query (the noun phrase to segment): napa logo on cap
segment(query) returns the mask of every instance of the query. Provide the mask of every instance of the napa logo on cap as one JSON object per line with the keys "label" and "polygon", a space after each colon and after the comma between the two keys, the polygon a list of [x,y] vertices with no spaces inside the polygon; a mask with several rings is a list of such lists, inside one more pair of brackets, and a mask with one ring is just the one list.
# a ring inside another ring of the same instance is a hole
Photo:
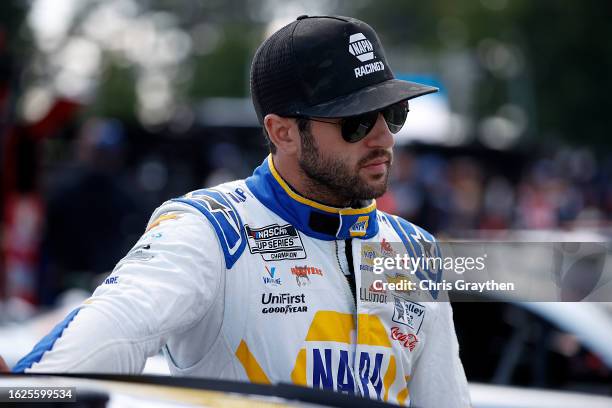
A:
{"label": "napa logo on cap", "polygon": [[351,226],[349,230],[350,234],[351,237],[365,236],[367,231],[369,219],[369,216],[360,216],[355,223]]}
{"label": "napa logo on cap", "polygon": [[374,59],[374,51],[372,43],[367,39],[363,33],[357,33],[350,36],[349,41],[349,52],[354,56],[358,58],[361,62],[365,62]]}
{"label": "napa logo on cap", "polygon": [[363,33],[357,33],[351,35],[349,38],[349,52],[361,62],[366,63],[354,68],[354,72],[355,78],[363,77],[376,72],[383,71],[385,67],[382,61],[367,62],[375,59],[373,44],[367,39]]}

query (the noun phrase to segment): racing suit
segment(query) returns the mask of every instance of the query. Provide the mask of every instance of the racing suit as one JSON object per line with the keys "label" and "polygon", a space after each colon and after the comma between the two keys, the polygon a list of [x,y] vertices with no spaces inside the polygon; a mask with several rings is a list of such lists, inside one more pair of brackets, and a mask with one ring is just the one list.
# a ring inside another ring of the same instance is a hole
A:
{"label": "racing suit", "polygon": [[[298,195],[277,173],[270,155],[249,178],[197,191],[165,203],[154,212],[144,235],[85,303],[75,310],[12,369],[17,372],[87,372],[140,373],[147,358],[163,350],[173,375],[206,377],[267,383],[285,382],[355,394],[403,405],[457,407],[469,406],[469,396],[453,324],[451,307],[436,290],[400,293],[376,289],[363,282],[362,272],[371,270],[373,257],[390,252],[389,242],[401,243],[412,256],[418,256],[435,244],[432,236],[409,222],[376,210],[375,201],[362,208],[331,208]],[[418,278],[440,280],[439,272],[419,271]]]}

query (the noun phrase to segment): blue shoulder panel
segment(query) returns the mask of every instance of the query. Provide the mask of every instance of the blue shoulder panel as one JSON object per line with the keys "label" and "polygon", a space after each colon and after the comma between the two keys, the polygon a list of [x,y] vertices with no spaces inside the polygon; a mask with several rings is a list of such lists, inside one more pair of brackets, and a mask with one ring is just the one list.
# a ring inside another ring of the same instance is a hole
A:
{"label": "blue shoulder panel", "polygon": [[226,268],[231,269],[244,250],[246,245],[246,238],[240,216],[232,204],[221,191],[210,189],[198,190],[180,198],[172,199],[171,201],[184,203],[192,206],[199,210],[209,221],[213,227],[217,235],[223,251],[225,260]]}
{"label": "blue shoulder panel", "polygon": [[79,311],[81,308],[77,308],[67,315],[65,319],[53,328],[51,332],[39,341],[34,347],[31,352],[18,361],[16,365],[12,369],[12,373],[22,373],[33,365],[41,360],[45,352],[50,351],[53,347],[56,341],[60,337]]}
{"label": "blue shoulder panel", "polygon": [[[399,236],[407,250],[408,254],[421,258],[424,257],[441,257],[440,249],[438,244],[434,237],[429,233],[421,228],[399,217],[384,213],[385,215]],[[420,280],[427,280],[439,283],[442,279],[442,269],[432,270],[428,268],[417,270],[416,275]],[[438,290],[431,289],[430,292],[434,300],[438,298]]]}

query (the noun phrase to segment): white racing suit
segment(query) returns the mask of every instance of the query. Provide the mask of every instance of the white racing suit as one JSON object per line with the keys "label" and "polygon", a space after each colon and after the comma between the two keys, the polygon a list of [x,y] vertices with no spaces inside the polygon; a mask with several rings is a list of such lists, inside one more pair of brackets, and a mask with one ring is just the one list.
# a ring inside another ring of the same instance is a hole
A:
{"label": "white racing suit", "polygon": [[[146,232],[92,296],[66,318],[12,369],[16,372],[73,372],[140,373],[147,358],[163,349],[172,374],[267,383],[283,382],[333,390],[401,404],[425,407],[469,407],[467,383],[459,356],[450,303],[433,300],[445,294],[433,290],[416,293],[383,291],[362,284],[362,271],[372,271],[372,258],[389,252],[388,242],[402,242],[411,256],[419,256],[435,242],[430,234],[404,220],[376,210],[375,202],[364,208],[339,209],[316,203],[295,193],[278,174],[269,156],[250,178],[194,192],[165,203],[154,212]],[[441,273],[419,271],[413,278],[440,280]]]}

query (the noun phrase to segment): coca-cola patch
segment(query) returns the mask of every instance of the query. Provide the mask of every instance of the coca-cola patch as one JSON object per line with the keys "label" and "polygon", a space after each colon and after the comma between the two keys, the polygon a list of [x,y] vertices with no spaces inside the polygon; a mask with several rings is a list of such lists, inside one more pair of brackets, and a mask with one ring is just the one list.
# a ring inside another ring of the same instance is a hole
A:
{"label": "coca-cola patch", "polygon": [[411,333],[403,333],[399,327],[395,326],[391,328],[391,338],[397,341],[405,347],[409,349],[410,352],[412,352],[418,343],[418,339],[416,335]]}

